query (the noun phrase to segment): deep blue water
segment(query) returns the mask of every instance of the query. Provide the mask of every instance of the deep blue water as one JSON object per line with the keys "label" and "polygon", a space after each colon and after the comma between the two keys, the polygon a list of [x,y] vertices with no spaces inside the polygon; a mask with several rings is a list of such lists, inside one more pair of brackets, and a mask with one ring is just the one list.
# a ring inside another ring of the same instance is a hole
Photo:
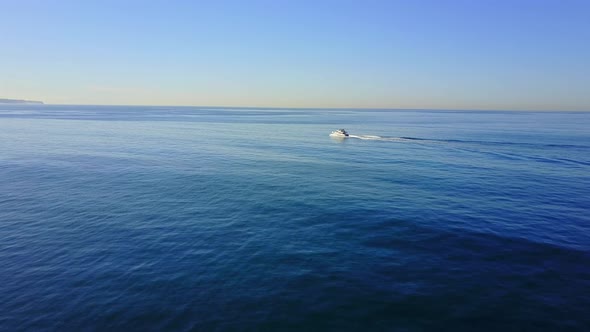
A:
{"label": "deep blue water", "polygon": [[[99,331],[193,330],[198,331],[461,331],[488,331],[590,330],[590,113],[321,110],[68,106],[16,106],[0,105],[0,330]],[[328,137],[330,131],[342,127],[358,137],[337,141]]]}

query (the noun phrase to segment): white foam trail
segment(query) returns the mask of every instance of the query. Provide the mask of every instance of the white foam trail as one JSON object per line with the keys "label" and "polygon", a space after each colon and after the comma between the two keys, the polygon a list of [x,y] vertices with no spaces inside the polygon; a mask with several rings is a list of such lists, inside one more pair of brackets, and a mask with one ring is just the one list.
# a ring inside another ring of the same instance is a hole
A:
{"label": "white foam trail", "polygon": [[373,135],[349,135],[350,138],[355,138],[365,140],[369,140],[388,141],[407,141],[408,139],[401,138],[399,137],[385,137]]}

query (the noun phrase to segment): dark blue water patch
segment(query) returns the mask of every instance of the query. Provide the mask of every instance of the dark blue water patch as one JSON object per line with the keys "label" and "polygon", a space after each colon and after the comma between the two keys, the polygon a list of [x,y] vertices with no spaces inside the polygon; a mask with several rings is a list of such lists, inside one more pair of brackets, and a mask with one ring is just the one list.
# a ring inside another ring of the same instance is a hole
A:
{"label": "dark blue water patch", "polygon": [[[199,330],[332,329],[355,330],[362,328],[381,330],[401,329],[492,330],[510,327],[582,330],[590,326],[585,314],[590,303],[585,295],[590,288],[589,254],[584,252],[516,239],[475,233],[444,231],[418,226],[410,221],[370,218],[368,211],[359,211],[358,216],[321,214],[301,219],[301,226],[288,231],[261,229],[263,236],[242,230],[190,228],[186,229],[164,229],[154,239],[155,231],[123,229],[95,232],[84,229],[59,230],[57,234],[39,234],[36,249],[14,248],[11,238],[4,245],[3,267],[4,295],[10,295],[2,305],[4,312],[20,312],[20,317],[35,317],[25,322],[4,317],[4,326],[25,328],[78,329],[87,328],[125,330],[186,328]],[[60,243],[68,243],[69,250],[60,247]],[[103,238],[95,239],[92,234],[101,234]],[[156,219],[167,220],[160,214]],[[184,224],[177,219],[173,224]]]}

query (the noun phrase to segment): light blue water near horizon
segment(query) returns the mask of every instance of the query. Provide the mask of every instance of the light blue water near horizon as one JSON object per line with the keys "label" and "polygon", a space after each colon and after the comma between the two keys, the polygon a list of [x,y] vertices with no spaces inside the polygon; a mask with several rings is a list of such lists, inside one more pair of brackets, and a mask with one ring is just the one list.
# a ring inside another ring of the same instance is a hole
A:
{"label": "light blue water near horizon", "polygon": [[[2,105],[0,109],[0,239],[0,330],[351,330],[413,331],[434,330],[589,330],[590,297],[590,112],[475,112],[463,111],[247,109],[230,108]],[[343,127],[356,137],[339,140],[328,137],[330,131]]]}

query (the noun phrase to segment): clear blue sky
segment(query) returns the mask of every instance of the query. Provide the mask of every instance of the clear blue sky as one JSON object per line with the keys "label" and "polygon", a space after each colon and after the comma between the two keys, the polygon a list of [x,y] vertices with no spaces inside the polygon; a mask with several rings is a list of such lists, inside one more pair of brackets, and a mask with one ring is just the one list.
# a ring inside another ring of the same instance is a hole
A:
{"label": "clear blue sky", "polygon": [[455,0],[359,1],[253,0],[229,1],[104,1],[0,0],[0,98],[38,99],[48,103],[241,106],[494,109],[590,110],[590,0]]}

